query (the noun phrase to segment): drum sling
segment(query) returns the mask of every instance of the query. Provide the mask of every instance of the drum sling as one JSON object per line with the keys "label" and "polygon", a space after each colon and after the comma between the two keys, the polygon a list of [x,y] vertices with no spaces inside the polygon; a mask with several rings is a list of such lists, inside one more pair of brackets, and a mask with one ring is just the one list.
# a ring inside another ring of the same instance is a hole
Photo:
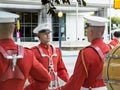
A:
{"label": "drum sling", "polygon": [[48,90],[52,90],[58,87],[59,87],[58,76],[57,77],[57,72],[54,71],[53,57],[56,57],[57,56],[55,47],[52,46],[53,52],[53,54],[51,56],[44,53],[41,47],[37,46],[36,47],[38,48],[39,52],[40,53],[42,57],[48,57],[49,61],[49,68],[48,66],[49,70],[49,74],[51,75],[51,80],[50,84],[48,88]]}
{"label": "drum sling", "polygon": [[6,52],[2,46],[0,46],[0,52],[6,60],[9,60],[9,65],[7,69],[3,74],[0,79],[0,81],[6,81],[6,80],[15,78],[18,79],[24,79],[24,76],[22,72],[16,63],[17,63],[17,60],[21,60],[23,58],[24,52],[23,47],[22,46],[18,46],[18,54],[16,50],[7,50]]}
{"label": "drum sling", "polygon": [[[102,52],[100,48],[98,46],[94,46],[92,45],[85,48],[89,48],[89,47],[95,50],[99,56],[102,61],[104,62],[105,58],[105,56]],[[86,73],[86,77],[88,77],[88,72],[84,59],[84,57],[83,48],[81,52],[82,58],[82,62]],[[96,80],[101,79],[102,78],[103,80],[102,73],[102,72],[101,70],[96,78]],[[92,90],[92,87],[89,87],[88,90]]]}

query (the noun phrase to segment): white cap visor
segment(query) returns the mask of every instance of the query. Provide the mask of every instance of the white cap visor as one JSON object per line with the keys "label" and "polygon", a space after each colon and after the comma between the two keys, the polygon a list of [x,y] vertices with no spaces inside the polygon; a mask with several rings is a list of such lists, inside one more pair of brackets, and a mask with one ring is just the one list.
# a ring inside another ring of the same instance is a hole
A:
{"label": "white cap visor", "polygon": [[105,23],[109,22],[108,21],[108,19],[106,18],[95,16],[85,16],[84,18],[86,19],[88,24],[91,26],[105,26]]}
{"label": "white cap visor", "polygon": [[19,16],[19,15],[12,13],[4,11],[0,11],[0,23],[4,23],[15,22],[15,19],[20,17]]}

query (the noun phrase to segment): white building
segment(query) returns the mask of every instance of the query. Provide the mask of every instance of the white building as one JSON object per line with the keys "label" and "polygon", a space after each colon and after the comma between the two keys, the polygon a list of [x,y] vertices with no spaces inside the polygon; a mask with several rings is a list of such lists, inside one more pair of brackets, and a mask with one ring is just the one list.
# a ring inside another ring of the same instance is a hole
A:
{"label": "white building", "polygon": [[[52,41],[58,41],[59,39],[59,29],[61,32],[61,40],[64,41],[81,41],[85,39],[84,24],[83,12],[93,12],[97,15],[100,16],[107,17],[107,8],[112,7],[113,5],[113,0],[99,0],[101,1],[95,0],[85,0],[87,4],[87,6],[85,7],[79,7],[77,3],[76,2],[72,2],[71,5],[66,6],[64,5],[58,5],[56,6],[56,10],[57,12],[62,11],[64,14],[62,18],[57,17],[59,16],[53,17],[52,18],[49,14],[48,17],[48,22],[51,23],[51,28],[53,31],[52,36],[51,34],[52,38],[51,42]],[[32,31],[33,31],[34,28],[39,24],[41,20],[40,15],[41,17],[41,7],[42,9],[41,1],[39,0],[0,0],[0,9],[1,9],[12,12],[18,13],[20,15],[21,29],[20,27],[21,36],[21,40],[24,41],[35,41],[35,36]],[[106,27],[105,38],[106,39],[108,38],[108,34],[107,29]],[[75,0],[71,0],[73,1]],[[16,37],[16,34],[15,35]]]}

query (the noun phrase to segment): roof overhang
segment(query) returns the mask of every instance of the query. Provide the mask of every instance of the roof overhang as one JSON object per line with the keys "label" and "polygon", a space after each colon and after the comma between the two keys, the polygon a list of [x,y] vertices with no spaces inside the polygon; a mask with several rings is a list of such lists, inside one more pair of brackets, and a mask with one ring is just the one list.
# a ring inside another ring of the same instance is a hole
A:
{"label": "roof overhang", "polygon": [[[42,5],[32,5],[18,4],[6,4],[0,3],[0,8],[9,9],[19,9],[20,10],[25,9],[29,10],[28,9],[33,11],[34,9],[36,11],[41,9],[42,7]],[[75,12],[77,8],[76,6],[71,6],[73,5],[69,6],[61,5],[56,5],[56,10],[58,11],[62,10],[64,12],[73,12],[71,11]],[[91,11],[92,13],[92,11],[96,11],[99,9],[95,7],[78,7],[78,11],[83,12],[87,12]]]}
{"label": "roof overhang", "polygon": [[[79,12],[91,12],[99,10],[99,8],[109,8],[110,4],[109,1],[110,0],[101,0],[101,2],[99,1],[98,3],[98,0],[86,0],[87,6],[85,7],[78,7],[77,9],[76,4],[75,2],[70,3],[72,4],[70,5],[63,5],[65,4],[60,5],[56,5],[56,10],[58,11],[62,10],[64,12],[74,12],[78,9]],[[22,0],[24,1],[18,0],[0,0],[0,8],[10,9],[14,9],[23,10],[21,9],[26,10],[24,9],[28,10],[28,12],[32,10],[33,11],[37,11],[41,9],[42,8],[41,1],[39,0]],[[113,5],[113,4],[111,5],[112,7]]]}

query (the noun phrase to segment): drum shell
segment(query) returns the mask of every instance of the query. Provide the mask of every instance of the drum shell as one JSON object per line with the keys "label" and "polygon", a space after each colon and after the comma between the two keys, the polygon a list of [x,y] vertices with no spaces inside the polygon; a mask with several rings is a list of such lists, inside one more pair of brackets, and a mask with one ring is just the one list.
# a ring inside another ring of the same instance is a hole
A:
{"label": "drum shell", "polygon": [[105,80],[106,84],[108,88],[108,90],[119,90],[120,88],[120,46],[116,46],[115,48],[111,50],[109,54],[108,54],[106,59],[105,60],[103,70],[103,76]]}

